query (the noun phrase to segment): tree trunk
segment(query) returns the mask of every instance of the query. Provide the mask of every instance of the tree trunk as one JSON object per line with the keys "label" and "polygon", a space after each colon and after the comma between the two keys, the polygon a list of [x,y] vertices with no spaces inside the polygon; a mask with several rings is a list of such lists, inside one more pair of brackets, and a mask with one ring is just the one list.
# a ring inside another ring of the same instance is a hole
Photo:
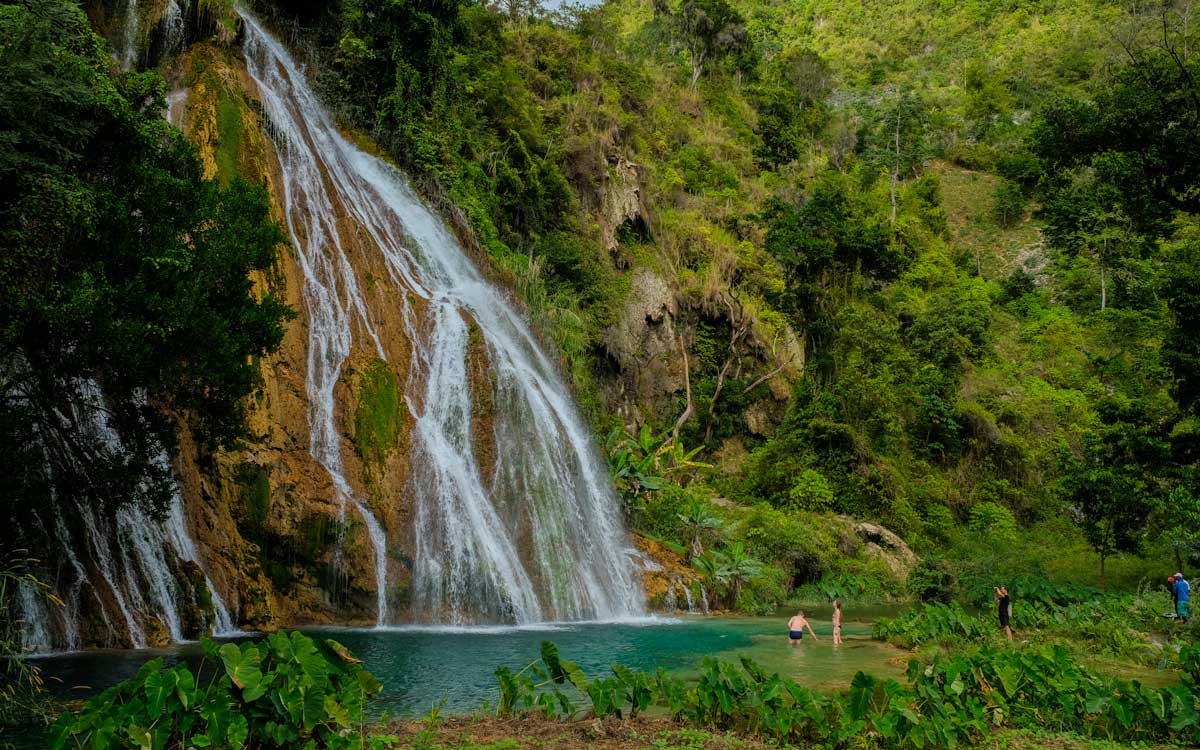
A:
{"label": "tree trunk", "polygon": [[1106,589],[1106,554],[1102,550],[1100,553],[1100,585],[1102,589]]}
{"label": "tree trunk", "polygon": [[702,73],[704,61],[704,52],[699,52],[701,53],[691,55],[692,73],[690,84],[691,89],[695,89],[699,78]]}
{"label": "tree trunk", "polygon": [[1106,309],[1106,281],[1105,270],[1102,265],[1100,271],[1101,295],[1101,299],[1100,310],[1103,311]]}
{"label": "tree trunk", "polygon": [[895,136],[895,162],[891,177],[890,188],[891,210],[891,224],[894,225],[897,217],[897,199],[896,192],[900,167],[900,113],[898,109],[896,117]]}
{"label": "tree trunk", "polygon": [[679,440],[679,433],[682,427],[693,414],[695,410],[690,384],[690,369],[686,346],[681,335],[678,340],[684,364],[685,376],[686,400],[686,405],[685,409],[675,423],[672,432],[672,446],[678,444]]}

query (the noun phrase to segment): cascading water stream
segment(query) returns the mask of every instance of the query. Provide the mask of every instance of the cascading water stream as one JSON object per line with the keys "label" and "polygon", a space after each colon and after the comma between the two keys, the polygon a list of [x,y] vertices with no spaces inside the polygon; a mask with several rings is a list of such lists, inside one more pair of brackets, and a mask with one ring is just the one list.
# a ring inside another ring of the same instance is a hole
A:
{"label": "cascading water stream", "polygon": [[[202,571],[214,611],[213,632],[226,633],[235,630],[230,613],[210,577],[189,533],[180,494],[174,488],[165,520],[156,520],[137,503],[124,504],[111,518],[103,515],[87,501],[52,496],[54,510],[53,531],[42,529],[62,549],[58,587],[64,606],[48,608],[41,594],[29,586],[22,586],[18,600],[26,626],[22,644],[31,651],[80,648],[81,591],[87,588],[112,639],[118,638],[138,649],[152,644],[146,627],[153,619],[161,622],[167,638],[179,642],[186,638],[181,609],[185,594],[178,577],[177,563],[194,563]],[[84,382],[70,413],[70,422],[76,425],[82,439],[91,443],[100,454],[119,455],[123,450],[120,437],[109,423],[103,395],[95,382]],[[63,519],[69,514],[78,529],[74,536]],[[156,459],[165,467],[167,459],[164,453]],[[114,626],[114,616],[119,623],[120,634]]]}
{"label": "cascading water stream", "polygon": [[137,0],[128,0],[126,7],[126,12],[123,42],[124,46],[122,60],[124,68],[128,70],[134,67],[137,61],[138,27],[138,5]]}
{"label": "cascading water stream", "polygon": [[[485,281],[443,222],[421,203],[397,169],[353,146],[339,131],[305,80],[303,70],[257,20],[243,12],[247,70],[256,84],[278,153],[285,218],[306,281],[304,294],[309,318],[308,389],[312,455],[329,471],[341,502],[350,501],[366,520],[375,549],[379,623],[387,622],[386,540],[381,529],[345,480],[333,392],[359,331],[360,345],[387,359],[346,252],[352,242],[357,252],[374,253],[406,297],[399,311],[413,348],[404,397],[413,418],[410,478],[405,491],[415,511],[410,609],[413,620],[454,624],[484,621],[527,623],[550,619],[612,619],[641,615],[644,600],[626,552],[617,502],[595,446],[563,380],[506,297]],[[467,367],[473,341],[479,341],[488,359],[490,383],[473,383]],[[481,388],[490,388],[490,434],[484,434],[476,417]],[[497,446],[493,458],[481,459],[477,446],[481,438]]]}

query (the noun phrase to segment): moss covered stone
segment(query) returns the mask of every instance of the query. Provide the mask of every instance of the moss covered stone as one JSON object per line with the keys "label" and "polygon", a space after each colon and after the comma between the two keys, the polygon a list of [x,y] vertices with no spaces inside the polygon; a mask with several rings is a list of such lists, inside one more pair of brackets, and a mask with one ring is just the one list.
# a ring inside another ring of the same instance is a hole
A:
{"label": "moss covered stone", "polygon": [[385,361],[376,358],[362,372],[361,386],[355,416],[354,441],[359,453],[366,462],[381,466],[390,450],[396,445],[401,431],[403,418],[400,407],[400,394],[397,379]]}

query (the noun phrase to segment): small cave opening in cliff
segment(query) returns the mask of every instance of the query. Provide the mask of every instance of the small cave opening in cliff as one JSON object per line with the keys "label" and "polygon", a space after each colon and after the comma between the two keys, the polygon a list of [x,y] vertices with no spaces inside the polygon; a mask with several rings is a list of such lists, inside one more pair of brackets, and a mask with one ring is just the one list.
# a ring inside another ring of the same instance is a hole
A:
{"label": "small cave opening in cliff", "polygon": [[826,571],[826,566],[818,556],[812,552],[805,551],[800,553],[793,560],[791,567],[791,588],[795,589],[804,585],[818,582]]}
{"label": "small cave opening in cliff", "polygon": [[653,238],[648,224],[640,213],[624,220],[615,230],[615,237],[620,245],[625,246],[640,244],[653,244]]}
{"label": "small cave opening in cliff", "polygon": [[594,372],[601,381],[618,378],[622,375],[622,369],[619,359],[604,345],[593,345],[589,353],[594,365]]}

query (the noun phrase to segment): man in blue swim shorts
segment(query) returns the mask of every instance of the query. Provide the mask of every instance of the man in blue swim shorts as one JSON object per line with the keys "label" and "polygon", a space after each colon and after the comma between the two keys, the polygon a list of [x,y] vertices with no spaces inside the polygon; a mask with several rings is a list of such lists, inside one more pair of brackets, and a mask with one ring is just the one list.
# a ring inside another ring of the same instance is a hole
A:
{"label": "man in blue swim shorts", "polygon": [[793,645],[800,642],[804,635],[803,630],[807,627],[814,640],[819,640],[812,629],[803,612],[800,611],[788,621],[789,637],[789,643]]}

